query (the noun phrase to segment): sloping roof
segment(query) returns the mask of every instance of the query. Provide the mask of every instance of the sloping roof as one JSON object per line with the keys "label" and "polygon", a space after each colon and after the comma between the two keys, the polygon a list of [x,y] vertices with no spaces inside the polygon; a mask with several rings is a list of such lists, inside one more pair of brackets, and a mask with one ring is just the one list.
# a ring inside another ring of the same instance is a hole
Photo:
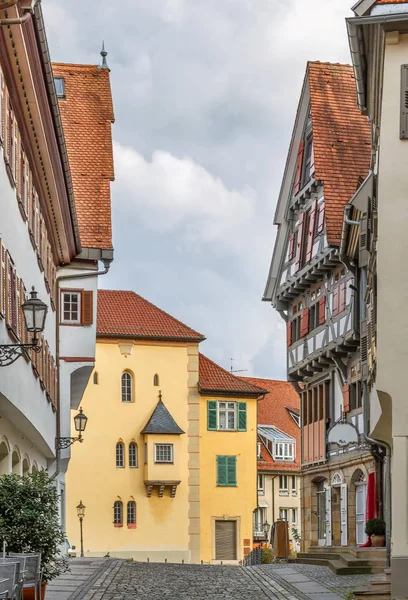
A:
{"label": "sloping roof", "polygon": [[155,409],[145,427],[141,432],[143,434],[161,434],[180,435],[185,433],[178,425],[167,409],[162,400],[160,394],[160,399]]}
{"label": "sloping roof", "polygon": [[184,341],[194,341],[199,342],[205,339],[204,336],[187,326],[139,295],[132,291],[112,290],[98,290],[97,329],[97,335],[101,337],[119,337],[141,339]]}
{"label": "sloping roof", "polygon": [[376,4],[398,4],[407,3],[407,0],[377,0]]}
{"label": "sloping roof", "polygon": [[241,377],[242,380],[267,390],[267,394],[258,403],[258,434],[263,425],[267,425],[274,426],[277,430],[287,436],[296,440],[296,459],[294,462],[282,461],[275,461],[258,436],[258,439],[261,443],[261,460],[258,460],[258,470],[263,471],[296,471],[300,470],[300,429],[291,416],[287,408],[293,411],[300,411],[300,398],[291,384],[285,381],[255,378]]}
{"label": "sloping roof", "polygon": [[202,354],[199,354],[199,388],[201,392],[205,392],[220,393],[228,395],[248,395],[257,396],[265,394],[265,390],[257,386],[238,377],[224,369]]}
{"label": "sloping roof", "polygon": [[109,74],[109,70],[90,65],[52,63],[54,76],[64,78],[65,90],[65,98],[59,98],[59,105],[67,147],[73,184],[75,201],[82,248],[112,249],[111,201],[110,183],[114,178],[113,149],[112,144],[111,125],[114,121],[114,116]]}
{"label": "sloping roof", "polygon": [[315,179],[320,180],[324,183],[325,206],[327,237],[329,244],[340,244],[344,206],[351,198],[357,189],[359,177],[365,178],[369,169],[371,148],[370,127],[366,117],[361,114],[358,108],[353,66],[349,65],[309,62],[308,67],[313,134],[313,140],[315,164]]}

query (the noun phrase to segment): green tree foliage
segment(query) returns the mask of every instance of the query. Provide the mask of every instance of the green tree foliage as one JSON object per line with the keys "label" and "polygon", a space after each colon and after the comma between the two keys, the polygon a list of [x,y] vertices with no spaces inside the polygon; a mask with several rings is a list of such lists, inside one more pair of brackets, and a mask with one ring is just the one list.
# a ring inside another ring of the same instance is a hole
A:
{"label": "green tree foliage", "polygon": [[56,488],[45,470],[22,477],[15,474],[0,476],[0,541],[7,541],[7,551],[17,553],[24,552],[41,553],[43,576],[43,581],[50,581],[68,569],[68,562],[66,557],[61,554],[61,547],[66,541],[66,537],[59,524],[58,505],[58,496]]}

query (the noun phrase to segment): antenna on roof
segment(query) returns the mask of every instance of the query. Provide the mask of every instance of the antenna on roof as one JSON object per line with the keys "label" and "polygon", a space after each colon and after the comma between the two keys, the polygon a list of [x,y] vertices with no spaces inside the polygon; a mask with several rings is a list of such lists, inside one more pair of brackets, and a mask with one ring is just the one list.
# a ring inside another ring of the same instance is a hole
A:
{"label": "antenna on roof", "polygon": [[104,42],[103,40],[101,53],[102,59],[102,63],[101,68],[104,69],[109,69],[109,67],[106,58],[108,54],[105,49]]}
{"label": "antenna on roof", "polygon": [[234,358],[231,357],[230,359],[231,361],[231,365],[230,370],[231,374],[242,372],[246,372],[248,371],[247,369],[239,370],[234,370],[233,368],[233,364]]}

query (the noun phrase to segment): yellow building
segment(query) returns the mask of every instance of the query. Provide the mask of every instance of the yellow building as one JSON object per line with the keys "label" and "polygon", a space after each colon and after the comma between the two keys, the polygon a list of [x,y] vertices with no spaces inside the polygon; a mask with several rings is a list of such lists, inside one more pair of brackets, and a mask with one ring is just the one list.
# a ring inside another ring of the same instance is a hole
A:
{"label": "yellow building", "polygon": [[79,528],[76,506],[82,500],[86,507],[84,522],[84,556],[114,556],[154,561],[185,562],[241,560],[252,547],[252,514],[257,505],[257,474],[256,451],[257,429],[257,400],[264,392],[259,388],[232,375],[199,353],[198,345],[206,338],[132,292],[98,291],[97,345],[95,370],[83,398],[82,407],[89,420],[83,444],[74,444],[67,479],[67,531],[70,542],[80,549]]}

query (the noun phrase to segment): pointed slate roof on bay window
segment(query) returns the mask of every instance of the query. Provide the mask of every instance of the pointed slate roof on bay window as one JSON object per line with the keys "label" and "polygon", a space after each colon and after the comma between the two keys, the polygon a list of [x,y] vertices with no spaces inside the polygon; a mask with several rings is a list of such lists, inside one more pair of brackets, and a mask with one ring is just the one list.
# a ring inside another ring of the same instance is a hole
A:
{"label": "pointed slate roof on bay window", "polygon": [[307,69],[309,80],[313,139],[315,179],[323,182],[325,202],[326,231],[328,243],[332,245],[340,244],[344,207],[356,191],[360,177],[366,178],[370,165],[371,145],[370,126],[366,117],[362,115],[357,105],[357,95],[353,67],[349,65],[314,62],[309,62]]}
{"label": "pointed slate roof on bay window", "polygon": [[180,435],[185,433],[177,424],[164,404],[162,400],[161,391],[159,397],[159,401],[149,420],[144,428],[141,432],[143,434],[157,434]]}

